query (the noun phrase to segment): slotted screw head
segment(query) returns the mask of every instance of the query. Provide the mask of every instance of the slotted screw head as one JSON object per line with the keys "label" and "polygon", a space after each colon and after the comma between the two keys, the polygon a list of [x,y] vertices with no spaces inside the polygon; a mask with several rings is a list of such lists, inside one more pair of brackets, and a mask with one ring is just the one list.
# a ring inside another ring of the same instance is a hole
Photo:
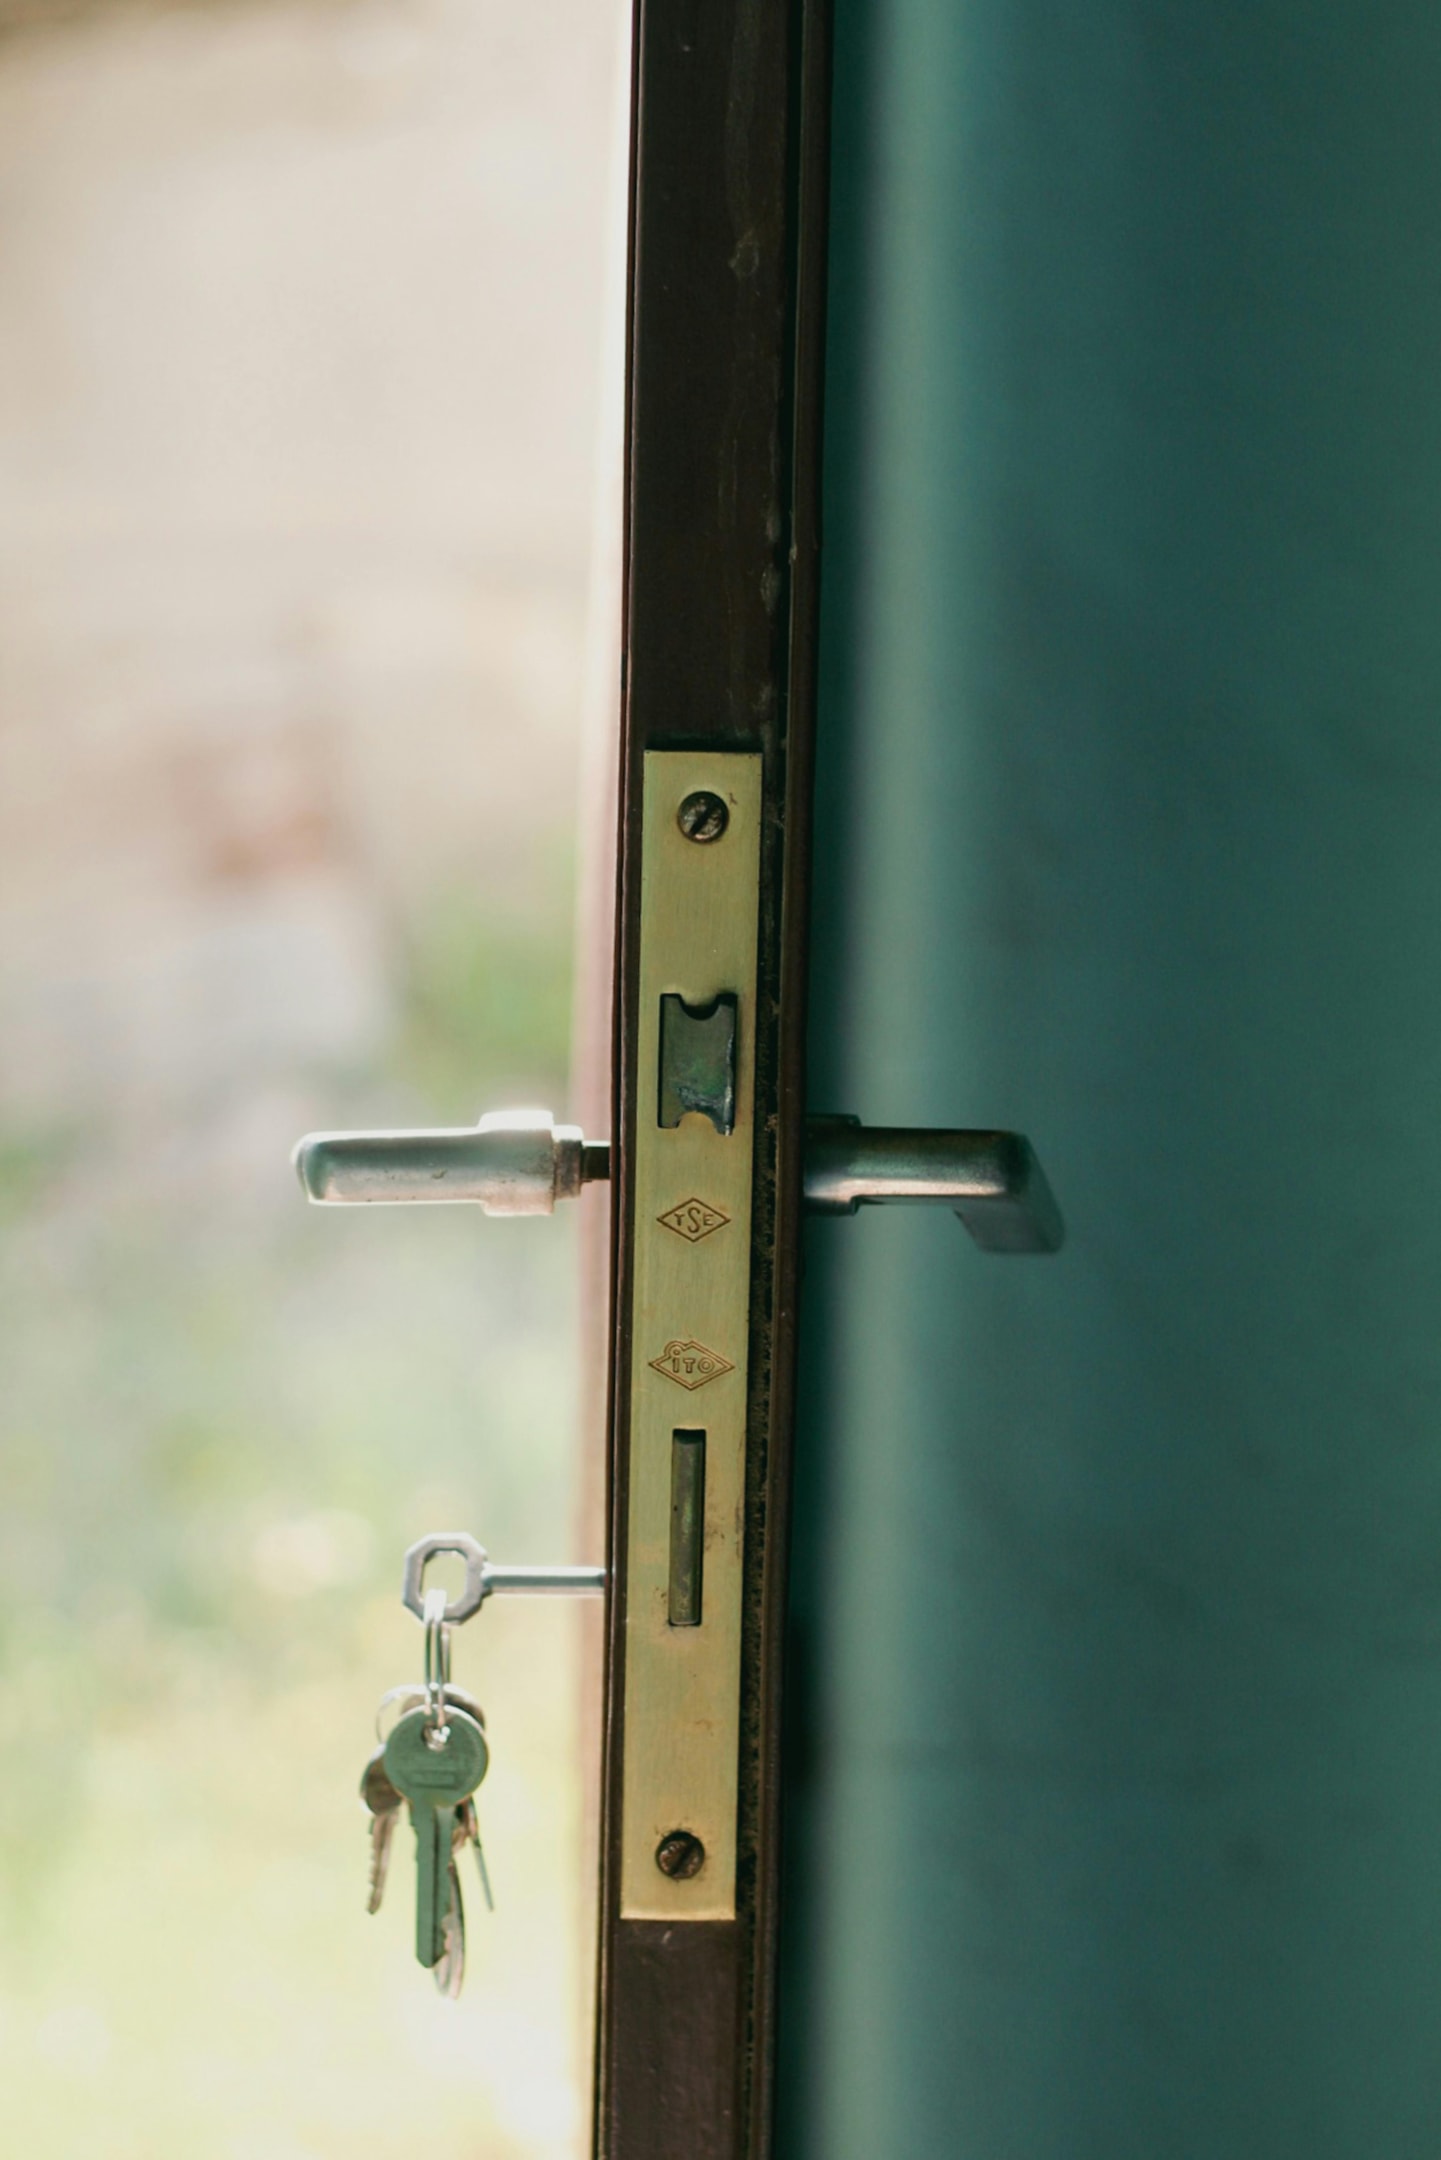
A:
{"label": "slotted screw head", "polygon": [[702,1841],[691,1832],[678,1830],[667,1834],[661,1841],[656,1850],[656,1865],[662,1873],[672,1880],[687,1880],[693,1878],[704,1864],[705,1850]]}
{"label": "slotted screw head", "polygon": [[684,797],[677,813],[677,822],[680,830],[688,838],[700,844],[713,842],[725,834],[729,821],[728,808],[721,796],[707,790],[698,790]]}

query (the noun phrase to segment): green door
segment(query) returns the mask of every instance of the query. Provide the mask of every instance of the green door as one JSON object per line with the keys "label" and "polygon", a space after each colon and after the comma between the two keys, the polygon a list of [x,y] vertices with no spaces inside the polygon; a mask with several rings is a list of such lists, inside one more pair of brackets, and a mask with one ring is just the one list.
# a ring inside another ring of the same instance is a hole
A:
{"label": "green door", "polygon": [[838,0],[811,1103],[908,1121],[1014,1123],[1035,1138],[1067,1211],[1068,1249],[1044,1268],[985,1263],[942,1214],[894,1211],[810,1229],[797,1521],[782,2148],[787,2160],[1433,2160],[1441,2137],[1441,24],[1436,9]]}

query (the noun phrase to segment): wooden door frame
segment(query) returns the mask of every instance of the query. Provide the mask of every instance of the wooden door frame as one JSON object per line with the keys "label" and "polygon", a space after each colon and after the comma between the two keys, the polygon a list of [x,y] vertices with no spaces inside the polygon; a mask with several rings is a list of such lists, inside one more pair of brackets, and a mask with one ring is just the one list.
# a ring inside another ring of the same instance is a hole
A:
{"label": "wooden door frame", "polygon": [[[599,2160],[762,2160],[771,2151],[778,1897],[780,1701],[799,1272],[810,809],[815,690],[829,72],[828,0],[637,0],[633,50],[622,706],[615,1013],[608,1555],[612,1586],[606,1648],[595,2142]],[[758,750],[764,791],[756,1045],[755,1233],[749,1344],[737,1919],[673,1924],[619,1918],[617,1869],[622,1761],[632,1197],[629,1166],[635,1125],[641,772],[648,749]]]}

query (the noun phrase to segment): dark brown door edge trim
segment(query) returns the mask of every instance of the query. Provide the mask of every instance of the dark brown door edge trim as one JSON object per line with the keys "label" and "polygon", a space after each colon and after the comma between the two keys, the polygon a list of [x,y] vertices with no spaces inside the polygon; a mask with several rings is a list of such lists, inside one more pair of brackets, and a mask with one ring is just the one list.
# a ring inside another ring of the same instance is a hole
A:
{"label": "dark brown door edge trim", "polygon": [[[607,1640],[596,2115],[599,2160],[764,2160],[771,2147],[777,1917],[780,1700],[798,1281],[806,947],[817,593],[829,42],[827,0],[638,0],[634,61],[623,704],[615,1033],[614,1240],[609,1547],[613,1586]],[[639,1105],[654,1091],[636,1071],[639,916],[637,881],[642,760],[649,749],[758,750],[765,776],[757,1007],[753,1265],[749,1357],[737,1919],[676,1924],[618,1918],[618,1838],[622,1767],[627,1413],[634,1202],[629,1167]]]}

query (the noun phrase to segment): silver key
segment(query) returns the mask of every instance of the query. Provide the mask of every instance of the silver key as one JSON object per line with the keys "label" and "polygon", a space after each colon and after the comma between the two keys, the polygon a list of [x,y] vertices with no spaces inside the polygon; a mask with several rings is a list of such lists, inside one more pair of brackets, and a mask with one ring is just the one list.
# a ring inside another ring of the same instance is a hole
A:
{"label": "silver key", "polygon": [[463,1905],[454,1854],[460,1841],[458,1833],[453,1840],[452,1856],[448,1869],[448,1903],[442,1926],[442,1950],[433,1970],[435,1986],[441,1994],[452,2000],[458,1999],[461,1993],[465,1969],[465,1929]]}
{"label": "silver key", "polygon": [[416,1839],[416,1954],[419,1964],[433,1970],[446,1950],[446,1922],[453,1900],[456,1811],[484,1779],[489,1753],[480,1726],[455,1704],[446,1705],[444,1725],[432,1724],[430,1709],[418,1707],[401,1718],[384,1745],[387,1776],[408,1801]]}
{"label": "silver key", "polygon": [[370,1814],[371,1858],[367,1912],[373,1915],[379,1911],[382,1903],[395,1831],[404,1800],[386,1773],[384,1748],[380,1747],[370,1756],[362,1776],[359,1794]]}
{"label": "silver key", "polygon": [[[373,1915],[381,1909],[395,1832],[404,1802],[384,1770],[384,1739],[366,1764],[361,1783],[361,1797],[370,1813],[371,1857],[370,1882],[367,1912]],[[383,1699],[376,1727],[387,1708],[394,1707],[397,1717],[427,1701],[427,1689],[419,1684],[391,1689]],[[475,1843],[487,1909],[494,1910],[484,1856],[481,1849],[473,1802],[464,1803],[469,1825],[463,1838],[458,1827],[454,1846],[457,1853],[467,1836]],[[445,1700],[468,1713],[484,1731],[484,1713],[475,1697],[454,1683],[447,1683],[444,1689]],[[460,1919],[460,1961],[464,1967],[463,1912]]]}
{"label": "silver key", "polygon": [[473,1796],[463,1802],[456,1812],[457,1819],[454,1849],[457,1854],[467,1843],[473,1844],[487,1910],[493,1913],[495,1909],[493,1895],[479,1830],[476,1807]]}
{"label": "silver key", "polygon": [[474,1799],[470,1797],[456,1807],[452,1832],[452,1850],[448,1873],[449,1896],[444,1926],[444,1945],[441,1957],[434,1969],[435,1984],[439,1992],[453,2000],[459,1998],[464,1978],[466,1941],[463,1903],[459,1879],[458,1859],[468,1843],[475,1847],[487,1908],[493,1912],[494,1907],[486,1865],[481,1845]]}

